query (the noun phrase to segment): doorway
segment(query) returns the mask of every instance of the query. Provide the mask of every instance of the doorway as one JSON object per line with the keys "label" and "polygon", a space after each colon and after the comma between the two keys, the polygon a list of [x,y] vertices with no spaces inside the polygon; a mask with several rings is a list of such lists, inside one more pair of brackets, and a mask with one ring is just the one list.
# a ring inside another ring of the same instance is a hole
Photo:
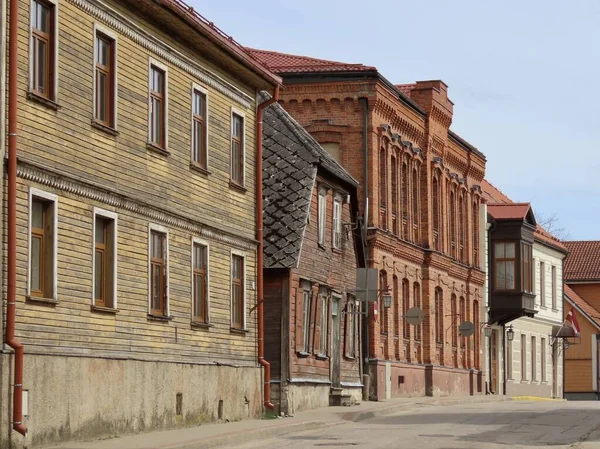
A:
{"label": "doorway", "polygon": [[333,388],[341,388],[340,367],[340,354],[341,350],[340,341],[341,328],[340,317],[340,306],[341,298],[337,296],[332,296],[332,303],[331,307],[332,321],[331,350],[331,379]]}
{"label": "doorway", "polygon": [[498,394],[498,355],[498,330],[494,329],[491,335],[490,348],[491,357],[490,360],[490,394]]}

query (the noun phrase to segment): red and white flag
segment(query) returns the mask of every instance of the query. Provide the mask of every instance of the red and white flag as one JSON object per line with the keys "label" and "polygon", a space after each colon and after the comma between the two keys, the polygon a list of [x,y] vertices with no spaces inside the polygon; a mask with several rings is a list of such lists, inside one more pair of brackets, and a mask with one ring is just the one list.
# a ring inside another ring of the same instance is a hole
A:
{"label": "red and white flag", "polygon": [[576,317],[574,312],[574,308],[571,308],[565,320],[566,323],[573,329],[575,336],[579,336],[580,332],[580,328]]}

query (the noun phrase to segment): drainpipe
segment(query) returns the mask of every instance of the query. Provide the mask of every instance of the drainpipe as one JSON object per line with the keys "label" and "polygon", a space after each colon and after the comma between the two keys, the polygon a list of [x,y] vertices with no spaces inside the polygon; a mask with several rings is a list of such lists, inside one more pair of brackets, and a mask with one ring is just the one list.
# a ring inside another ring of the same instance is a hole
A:
{"label": "drainpipe", "polygon": [[[364,190],[363,215],[363,228],[361,231],[365,267],[369,269],[369,258],[367,240],[368,218],[368,98],[361,98],[363,117],[363,148],[364,170],[363,174],[364,178],[363,188]],[[369,304],[366,300],[363,304],[365,308],[364,333],[365,345],[363,364],[364,364],[363,373],[369,373],[369,360],[370,356],[369,339]]]}
{"label": "drainpipe", "polygon": [[258,332],[258,363],[264,367],[264,406],[272,410],[276,408],[270,399],[270,363],[264,359],[264,309],[263,286],[263,269],[264,265],[263,248],[263,197],[262,178],[263,136],[263,110],[279,99],[279,86],[277,86],[272,98],[262,103],[257,108],[256,145],[256,213],[256,239],[258,243],[257,254],[257,310]]}
{"label": "drainpipe", "polygon": [[19,1],[12,0],[10,4],[9,43],[9,79],[8,118],[8,242],[7,261],[8,279],[6,329],[6,343],[15,351],[14,370],[13,416],[13,429],[25,436],[27,431],[26,427],[22,422],[22,395],[23,373],[23,346],[15,336],[16,300],[16,190],[17,164],[17,74]]}

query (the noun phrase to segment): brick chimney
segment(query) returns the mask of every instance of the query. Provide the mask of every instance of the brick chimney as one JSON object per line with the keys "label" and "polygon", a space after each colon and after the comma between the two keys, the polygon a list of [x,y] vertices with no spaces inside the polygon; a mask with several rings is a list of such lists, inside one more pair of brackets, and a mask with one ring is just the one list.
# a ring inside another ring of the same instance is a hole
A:
{"label": "brick chimney", "polygon": [[428,81],[417,81],[413,88],[411,89],[410,94],[411,99],[417,103],[427,113],[428,117],[441,124],[448,129],[451,125],[453,114],[453,102],[449,100],[447,92],[448,87],[442,80],[432,80]]}

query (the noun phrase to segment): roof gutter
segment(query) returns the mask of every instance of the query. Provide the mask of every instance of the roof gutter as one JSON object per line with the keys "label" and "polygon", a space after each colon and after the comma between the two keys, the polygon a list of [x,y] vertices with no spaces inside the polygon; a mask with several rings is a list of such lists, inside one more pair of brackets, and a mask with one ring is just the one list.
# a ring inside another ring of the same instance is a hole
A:
{"label": "roof gutter", "polygon": [[258,363],[264,367],[264,406],[272,410],[276,407],[271,401],[270,396],[270,363],[264,359],[264,266],[263,241],[264,230],[263,227],[263,189],[262,182],[263,132],[263,113],[265,108],[279,100],[279,86],[277,86],[273,96],[268,100],[258,105],[257,109],[256,142],[256,238],[258,243],[257,252],[257,304],[258,348]]}
{"label": "roof gutter", "polygon": [[12,0],[10,4],[9,39],[9,81],[8,114],[8,195],[7,266],[8,275],[7,284],[6,344],[14,350],[15,354],[14,366],[13,414],[13,429],[25,437],[28,428],[22,422],[23,361],[24,347],[15,336],[16,306],[16,246],[17,230],[16,221],[17,159],[17,107],[18,95],[17,74],[19,1]]}

